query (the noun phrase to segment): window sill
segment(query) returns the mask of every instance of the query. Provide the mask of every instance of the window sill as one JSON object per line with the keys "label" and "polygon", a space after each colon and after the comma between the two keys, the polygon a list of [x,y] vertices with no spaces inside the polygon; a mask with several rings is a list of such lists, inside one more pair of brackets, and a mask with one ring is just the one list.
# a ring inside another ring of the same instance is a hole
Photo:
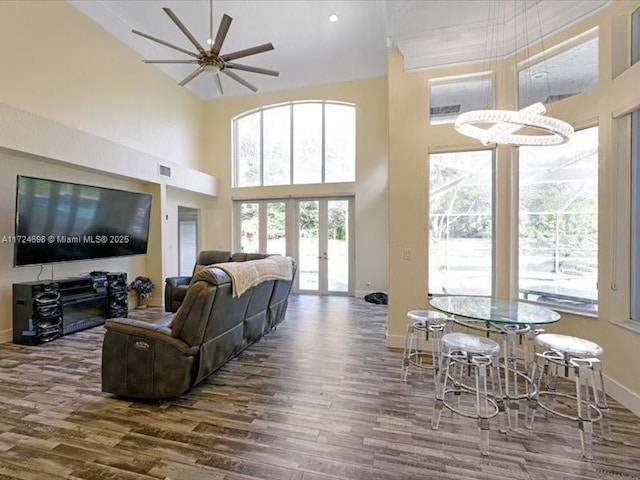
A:
{"label": "window sill", "polygon": [[638,334],[640,334],[640,322],[633,321],[629,320],[624,321],[614,320],[610,320],[610,323],[620,327]]}

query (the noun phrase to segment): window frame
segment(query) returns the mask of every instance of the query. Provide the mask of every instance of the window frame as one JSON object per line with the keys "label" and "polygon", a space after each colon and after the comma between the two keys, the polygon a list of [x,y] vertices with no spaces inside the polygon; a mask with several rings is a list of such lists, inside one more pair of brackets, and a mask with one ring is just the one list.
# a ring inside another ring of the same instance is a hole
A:
{"label": "window frame", "polygon": [[[497,218],[498,214],[497,195],[498,183],[496,178],[498,167],[498,149],[494,146],[488,146],[475,145],[471,146],[460,146],[455,148],[439,149],[430,149],[427,154],[427,177],[426,181],[429,188],[429,193],[427,197],[427,251],[428,255],[427,282],[427,296],[433,297],[451,294],[446,292],[433,292],[431,284],[429,280],[431,272],[431,265],[430,258],[431,254],[430,235],[431,199],[431,191],[430,187],[431,179],[431,163],[430,159],[432,155],[441,155],[472,152],[488,152],[491,156],[491,184],[490,193],[491,207],[490,211],[491,219],[491,243],[490,282],[489,296],[496,296],[496,282],[498,254],[496,247],[497,237]],[[464,295],[477,296],[488,295],[483,293],[463,293]]]}
{"label": "window frame", "polygon": [[520,105],[520,74],[522,71],[545,62],[549,59],[566,52],[595,38],[598,40],[598,64],[596,69],[597,73],[597,84],[595,88],[587,91],[579,92],[569,97],[565,97],[548,103],[540,102],[549,105],[563,100],[566,98],[570,98],[588,93],[598,88],[600,84],[599,68],[600,64],[600,36],[599,27],[595,27],[549,48],[544,48],[544,44],[541,52],[516,63],[515,80],[516,105],[523,109],[529,105]]}
{"label": "window frame", "polygon": [[[352,183],[356,182],[357,146],[357,112],[355,103],[333,100],[304,100],[270,105],[242,113],[232,119],[232,188],[246,188],[294,185],[309,185],[331,183]],[[319,183],[294,183],[294,157],[295,105],[320,104],[321,108],[321,178]],[[326,135],[326,105],[335,105],[352,107],[354,116],[354,137],[353,180],[344,180],[337,182],[326,182],[326,164],[327,160]],[[289,127],[289,182],[278,184],[265,184],[264,171],[264,112],[270,109],[288,107],[290,120]],[[240,160],[239,155],[239,144],[237,122],[249,116],[259,114],[259,147],[260,151],[259,158],[259,183],[255,185],[239,185]]]}
{"label": "window frame", "polygon": [[[484,106],[480,109],[494,109],[496,104],[495,81],[495,75],[493,71],[484,71],[468,74],[451,76],[434,78],[429,80],[427,88],[428,107],[427,111],[428,115],[427,122],[429,126],[444,125],[451,125],[456,121],[433,122],[431,113],[432,105],[432,87],[437,86],[456,84],[469,82],[473,81],[488,82],[490,91],[489,106]],[[461,110],[457,115],[477,109],[465,110]]]}
{"label": "window frame", "polygon": [[636,63],[640,62],[640,7],[631,13],[630,18],[630,66],[632,66]]}
{"label": "window frame", "polygon": [[[514,272],[517,298],[521,301],[526,301],[560,311],[566,311],[579,314],[585,316],[597,316],[600,309],[600,290],[598,287],[600,277],[596,276],[596,296],[598,300],[595,305],[595,310],[550,302],[540,301],[527,298],[527,295],[521,292],[520,273],[520,194],[521,183],[520,179],[521,155],[520,148],[517,148],[517,191],[515,205],[516,218],[514,227],[515,231],[517,248],[517,267]],[[597,184],[598,192],[598,197],[596,201],[597,229],[597,236],[595,257],[598,258],[600,251],[600,237],[601,233],[599,225],[600,214],[599,199],[601,194],[600,175],[601,166],[600,161],[601,126],[599,122],[582,124],[575,127],[574,131],[578,132],[594,128],[598,128],[598,136],[597,134],[598,145],[596,154],[597,158],[597,171],[595,179]],[[525,298],[519,298],[522,294]]]}
{"label": "window frame", "polygon": [[630,220],[631,224],[630,255],[630,264],[631,268],[630,283],[630,313],[629,317],[632,322],[640,323],[640,298],[633,294],[640,288],[640,247],[634,247],[640,239],[640,220],[637,215],[640,215],[640,107],[630,113],[630,160],[631,174],[630,197]]}

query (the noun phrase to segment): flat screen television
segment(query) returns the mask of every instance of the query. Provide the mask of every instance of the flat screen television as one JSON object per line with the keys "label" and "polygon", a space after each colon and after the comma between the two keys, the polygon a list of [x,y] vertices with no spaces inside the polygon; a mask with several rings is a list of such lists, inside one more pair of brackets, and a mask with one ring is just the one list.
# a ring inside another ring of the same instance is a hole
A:
{"label": "flat screen television", "polygon": [[143,254],[147,253],[151,199],[150,194],[23,176],[17,176],[14,251],[14,266],[40,264]]}

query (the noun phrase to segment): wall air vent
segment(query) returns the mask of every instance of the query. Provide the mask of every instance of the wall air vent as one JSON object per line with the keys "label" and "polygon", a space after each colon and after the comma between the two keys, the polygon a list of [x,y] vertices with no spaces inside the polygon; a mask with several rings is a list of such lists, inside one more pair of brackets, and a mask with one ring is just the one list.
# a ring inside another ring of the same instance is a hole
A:
{"label": "wall air vent", "polygon": [[162,176],[170,178],[171,176],[171,168],[167,166],[159,164],[159,169],[158,171],[160,176]]}
{"label": "wall air vent", "polygon": [[448,114],[459,113],[461,108],[461,103],[456,105],[448,105],[436,107],[431,107],[430,112],[431,116],[444,115]]}

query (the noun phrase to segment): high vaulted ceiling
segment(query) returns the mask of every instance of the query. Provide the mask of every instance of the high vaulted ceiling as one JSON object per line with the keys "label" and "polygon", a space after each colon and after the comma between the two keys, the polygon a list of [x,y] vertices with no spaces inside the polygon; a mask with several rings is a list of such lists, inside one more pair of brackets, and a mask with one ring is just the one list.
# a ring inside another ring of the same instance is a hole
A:
{"label": "high vaulted ceiling", "polygon": [[[476,61],[508,54],[523,46],[525,38],[536,40],[562,28],[607,5],[609,0],[287,0],[213,0],[214,33],[224,13],[234,18],[221,51],[227,53],[270,42],[274,44],[275,50],[244,58],[238,63],[280,71],[279,77],[235,71],[263,92],[380,76],[386,74],[386,46],[394,46],[404,55],[406,70]],[[146,59],[185,59],[186,55],[131,33],[135,29],[190,51],[195,49],[161,8],[169,7],[203,46],[209,37],[209,0],[67,0],[73,5]],[[202,74],[185,86],[205,100],[220,98],[210,74]],[[193,65],[149,65],[149,68],[160,68],[178,82],[195,69]],[[225,97],[253,94],[247,88],[222,75]],[[338,22],[328,21],[331,14],[338,15]]]}

